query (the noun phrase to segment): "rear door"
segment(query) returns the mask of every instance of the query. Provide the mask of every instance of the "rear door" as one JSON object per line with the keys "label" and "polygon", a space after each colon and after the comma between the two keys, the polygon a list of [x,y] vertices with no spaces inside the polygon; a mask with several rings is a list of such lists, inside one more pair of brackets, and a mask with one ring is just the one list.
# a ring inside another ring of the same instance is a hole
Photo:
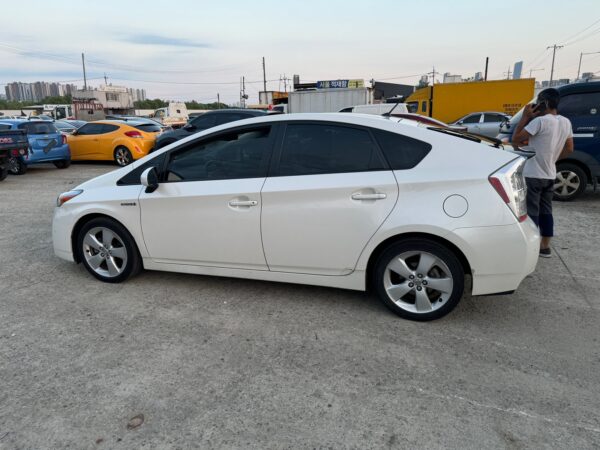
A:
{"label": "rear door", "polygon": [[352,272],[364,247],[392,210],[398,195],[398,188],[394,175],[385,161],[369,129],[326,122],[290,122],[285,128],[278,151],[274,157],[274,166],[261,192],[262,204],[261,230],[265,254],[270,271],[275,271],[327,275],[346,275]]}
{"label": "rear door", "polygon": [[481,130],[480,121],[481,123],[482,115],[483,114],[477,113],[468,116],[459,122],[459,124],[467,127],[467,132],[473,133],[480,134]]}
{"label": "rear door", "polygon": [[55,153],[60,151],[58,147],[62,147],[62,134],[56,128],[52,122],[46,121],[28,121],[22,124],[19,124],[18,128],[26,131],[28,136],[30,154],[29,159],[32,161],[38,161],[46,159],[51,159],[55,157]]}

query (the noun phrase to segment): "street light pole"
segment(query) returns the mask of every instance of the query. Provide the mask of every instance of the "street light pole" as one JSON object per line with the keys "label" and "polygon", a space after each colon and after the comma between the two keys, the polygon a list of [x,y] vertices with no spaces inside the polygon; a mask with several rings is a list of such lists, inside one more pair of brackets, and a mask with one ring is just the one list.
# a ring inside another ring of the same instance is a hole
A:
{"label": "street light pole", "polygon": [[582,58],[585,55],[596,54],[600,53],[600,52],[593,52],[583,53],[584,52],[580,53],[580,56],[578,70],[577,79],[579,79],[581,70]]}
{"label": "street light pole", "polygon": [[543,68],[539,68],[535,69],[530,69],[530,74],[529,78],[532,78],[532,73],[536,71],[542,71],[545,69]]}

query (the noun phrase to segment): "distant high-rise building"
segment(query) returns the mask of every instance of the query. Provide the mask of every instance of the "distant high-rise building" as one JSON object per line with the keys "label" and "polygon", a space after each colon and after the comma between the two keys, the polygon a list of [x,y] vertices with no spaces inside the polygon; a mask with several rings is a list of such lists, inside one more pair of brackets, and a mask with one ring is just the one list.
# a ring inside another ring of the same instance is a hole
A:
{"label": "distant high-rise building", "polygon": [[482,81],[483,79],[483,77],[482,72],[476,72],[474,76],[474,81]]}
{"label": "distant high-rise building", "polygon": [[65,84],[65,85],[55,82],[47,82],[39,81],[31,83],[13,82],[6,85],[5,90],[7,99],[13,101],[40,101],[47,97],[52,97],[70,95],[76,90],[76,86],[72,84]]}

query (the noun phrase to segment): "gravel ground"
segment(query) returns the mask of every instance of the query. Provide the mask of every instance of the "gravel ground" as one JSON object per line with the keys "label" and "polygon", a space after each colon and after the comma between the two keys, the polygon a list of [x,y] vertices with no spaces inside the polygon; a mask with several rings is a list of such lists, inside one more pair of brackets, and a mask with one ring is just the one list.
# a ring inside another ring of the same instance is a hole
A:
{"label": "gravel ground", "polygon": [[373,297],[364,293],[316,287],[146,271],[123,285],[98,283],[81,266],[65,262],[52,255],[51,218],[56,194],[115,167],[107,165],[77,164],[63,171],[46,165],[31,169],[24,177],[11,176],[0,187],[0,449],[74,448],[336,448],[598,448],[600,444],[600,193],[589,192],[576,202],[555,204],[557,228],[553,258],[539,261],[538,268],[512,296],[464,298],[456,310],[444,319],[429,323],[415,323],[396,318]]}

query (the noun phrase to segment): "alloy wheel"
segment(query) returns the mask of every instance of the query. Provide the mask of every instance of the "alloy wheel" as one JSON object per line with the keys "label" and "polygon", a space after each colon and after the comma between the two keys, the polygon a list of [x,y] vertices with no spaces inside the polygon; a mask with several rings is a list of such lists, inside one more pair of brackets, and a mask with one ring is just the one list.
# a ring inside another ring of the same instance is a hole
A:
{"label": "alloy wheel", "polygon": [[554,191],[556,195],[563,197],[567,197],[571,195],[577,191],[580,187],[581,181],[579,177],[576,173],[569,170],[563,170],[558,172],[557,173],[556,178],[554,186]]}
{"label": "alloy wheel", "polygon": [[86,234],[83,240],[83,253],[87,263],[91,269],[101,276],[111,278],[115,277],[121,274],[126,266],[128,258],[127,251],[123,239],[110,229],[105,227],[96,227],[89,230]]}
{"label": "alloy wheel", "polygon": [[131,159],[130,154],[128,150],[123,148],[118,148],[115,152],[115,159],[116,161],[119,166],[126,166],[131,163]]}
{"label": "alloy wheel", "polygon": [[430,253],[422,251],[408,251],[400,254],[389,262],[385,270],[383,281],[386,294],[397,306],[406,311],[417,314],[426,314],[441,308],[451,297],[454,285],[454,281],[450,269],[442,259]]}

